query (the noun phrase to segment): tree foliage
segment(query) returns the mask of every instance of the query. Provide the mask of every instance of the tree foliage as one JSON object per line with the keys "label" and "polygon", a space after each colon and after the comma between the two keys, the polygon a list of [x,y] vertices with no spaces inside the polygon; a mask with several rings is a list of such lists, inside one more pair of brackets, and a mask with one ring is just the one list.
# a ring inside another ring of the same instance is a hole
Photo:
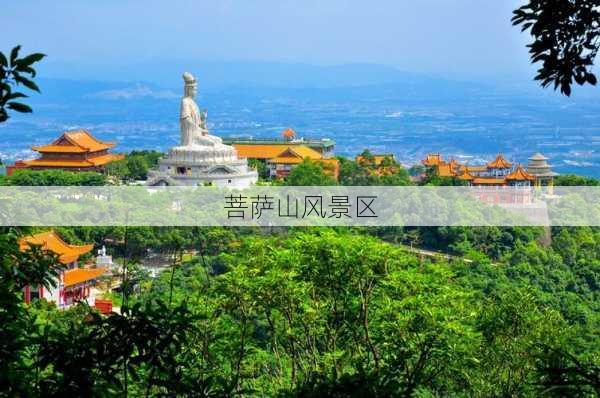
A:
{"label": "tree foliage", "polygon": [[8,110],[24,113],[33,112],[30,107],[19,100],[21,98],[26,98],[27,95],[19,91],[13,91],[13,87],[17,87],[22,85],[31,90],[38,92],[40,91],[38,85],[31,79],[36,76],[36,72],[32,65],[37,62],[43,59],[46,55],[39,53],[35,53],[19,58],[20,45],[13,48],[8,56],[0,51],[0,123],[5,122],[9,117]]}
{"label": "tree foliage", "polygon": [[600,0],[530,0],[527,4],[515,10],[512,20],[514,25],[520,25],[523,31],[529,31],[534,40],[528,45],[532,63],[542,63],[535,77],[544,88],[553,84],[555,91],[558,87],[564,95],[570,96],[573,82],[582,85],[586,84],[596,85],[597,79],[592,69],[600,44]]}
{"label": "tree foliage", "polygon": [[[533,240],[517,245],[494,264],[489,261],[462,262],[426,261],[400,248],[358,231],[323,229],[301,230],[288,235],[227,237],[228,246],[207,248],[232,230],[188,228],[162,231],[161,240],[171,242],[164,250],[181,250],[193,239],[200,255],[187,262],[178,261],[129,299],[120,314],[102,316],[83,304],[61,313],[44,301],[25,306],[20,299],[20,287],[29,280],[40,280],[40,274],[26,272],[25,279],[2,278],[0,286],[4,290],[2,342],[2,390],[8,396],[314,396],[346,397],[361,396],[539,396],[592,395],[598,392],[597,368],[600,353],[594,343],[598,336],[598,230],[581,228],[556,230],[554,245],[545,251]],[[3,276],[13,275],[15,268],[47,270],[50,265],[20,257],[44,253],[21,254],[14,249],[17,234],[7,231],[0,242],[4,255]],[[89,229],[72,229],[75,236],[99,233]]]}
{"label": "tree foliage", "polygon": [[291,170],[285,181],[285,185],[292,186],[322,186],[335,185],[336,183],[334,179],[326,174],[321,164],[314,162],[307,158]]}
{"label": "tree foliage", "polygon": [[95,172],[73,172],[61,170],[42,170],[38,171],[25,169],[21,170],[16,169],[11,176],[4,177],[0,181],[0,185],[25,186],[97,186],[106,185],[107,181],[105,175]]}

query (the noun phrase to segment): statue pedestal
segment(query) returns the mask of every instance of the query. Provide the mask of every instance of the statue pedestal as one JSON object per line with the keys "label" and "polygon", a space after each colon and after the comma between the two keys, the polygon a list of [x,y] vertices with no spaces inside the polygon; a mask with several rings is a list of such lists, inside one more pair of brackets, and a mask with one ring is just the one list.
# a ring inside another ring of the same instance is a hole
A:
{"label": "statue pedestal", "polygon": [[147,184],[155,186],[175,185],[196,186],[208,184],[223,187],[243,188],[255,184],[258,179],[257,171],[249,168],[245,159],[239,159],[234,147],[221,144],[216,146],[203,146],[199,145],[179,146],[171,148],[166,157],[159,160],[158,170],[150,171]]}

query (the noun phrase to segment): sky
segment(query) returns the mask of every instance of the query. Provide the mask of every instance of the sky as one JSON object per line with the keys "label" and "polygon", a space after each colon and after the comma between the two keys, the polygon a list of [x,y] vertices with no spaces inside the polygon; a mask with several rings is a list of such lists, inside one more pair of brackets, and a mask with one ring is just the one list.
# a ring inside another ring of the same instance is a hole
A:
{"label": "sky", "polygon": [[168,62],[175,59],[186,61],[269,61],[318,65],[336,65],[354,63],[372,63],[392,66],[405,71],[429,74],[442,77],[468,79],[530,79],[533,72],[528,60],[526,45],[528,37],[510,24],[511,12],[525,0],[377,0],[367,1],[345,0],[214,0],[3,0],[1,49],[7,51],[15,44],[22,44],[26,52],[40,51],[48,54],[47,63],[61,66],[50,73],[65,69],[70,73],[87,67],[94,68],[102,75],[102,65],[110,65],[113,70],[135,64]]}

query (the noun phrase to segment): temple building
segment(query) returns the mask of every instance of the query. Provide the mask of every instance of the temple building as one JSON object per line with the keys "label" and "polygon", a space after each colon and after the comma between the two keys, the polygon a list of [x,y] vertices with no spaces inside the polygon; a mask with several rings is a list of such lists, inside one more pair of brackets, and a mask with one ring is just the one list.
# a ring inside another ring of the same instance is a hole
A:
{"label": "temple building", "polygon": [[308,159],[314,162],[322,165],[324,172],[336,180],[339,178],[339,161],[334,158],[325,158],[318,152],[306,146],[300,145],[286,147],[281,152],[281,148],[277,148],[280,150],[274,157],[266,159],[266,164],[268,168],[270,177],[275,178],[283,178],[287,177],[293,168],[304,161],[304,159]]}
{"label": "temple building", "polygon": [[320,153],[324,159],[332,157],[335,145],[334,141],[328,138],[318,139],[310,139],[299,137],[295,131],[291,128],[287,128],[281,132],[282,139],[264,139],[242,138],[231,137],[223,139],[223,143],[233,146],[237,150],[241,157],[245,157],[249,159],[267,159],[273,157],[273,152],[281,151],[287,147],[292,146],[297,146],[301,145],[306,146]]}
{"label": "temple building", "polygon": [[264,163],[269,171],[269,177],[274,178],[284,178],[288,176],[291,170],[305,159],[309,159],[322,165],[325,173],[337,180],[339,175],[339,161],[333,157],[334,142],[328,139],[318,140],[307,140],[297,137],[296,133],[293,129],[289,128],[282,131],[282,140],[264,140],[224,139],[224,141],[232,145],[237,151],[239,157],[248,159],[252,159]]}
{"label": "temple building", "polygon": [[124,159],[124,155],[120,154],[112,154],[108,151],[115,145],[112,143],[99,141],[86,130],[81,129],[79,130],[65,132],[58,138],[48,145],[36,146],[32,146],[32,150],[41,154],[40,158],[29,160],[18,160],[14,165],[7,168],[7,174],[10,175],[17,169],[45,170],[52,169],[59,169],[71,171],[103,171],[105,166],[112,161]]}
{"label": "temple building", "polygon": [[24,237],[19,240],[19,248],[22,252],[29,250],[34,246],[57,256],[59,262],[64,266],[59,271],[55,287],[51,289],[40,286],[29,285],[24,288],[24,299],[26,303],[42,298],[55,303],[60,308],[65,308],[79,301],[87,301],[90,305],[94,305],[91,290],[96,283],[97,279],[105,273],[105,268],[80,268],[79,258],[94,249],[92,244],[78,246],[67,244],[54,230]]}

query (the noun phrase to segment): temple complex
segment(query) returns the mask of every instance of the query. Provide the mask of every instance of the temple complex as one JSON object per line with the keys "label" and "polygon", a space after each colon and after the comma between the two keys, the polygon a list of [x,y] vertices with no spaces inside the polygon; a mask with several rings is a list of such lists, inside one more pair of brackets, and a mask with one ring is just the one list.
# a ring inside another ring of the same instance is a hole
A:
{"label": "temple complex", "polygon": [[440,154],[429,154],[422,162],[423,165],[429,168],[440,177],[447,177],[456,178],[463,181],[472,186],[531,186],[536,178],[520,165],[515,166],[510,162],[506,160],[502,154],[498,154],[495,159],[484,165],[476,165],[474,166],[460,163],[454,159],[447,162],[442,158]]}
{"label": "temple complex", "polygon": [[[532,186],[539,186],[541,179],[550,178],[558,174],[551,172],[546,162],[546,158],[538,154],[534,155],[530,160],[527,170],[521,165],[516,165],[506,160],[502,154],[498,154],[495,159],[484,165],[473,165],[462,164],[453,159],[447,162],[438,154],[429,154],[421,163],[438,176],[454,178],[464,181],[466,185],[477,187],[476,196],[485,201],[499,204],[516,203],[525,204],[532,203],[534,199]],[[530,171],[538,172],[537,176]],[[503,189],[512,187],[517,189]],[[533,164],[533,168],[529,167]]]}
{"label": "temple complex", "polygon": [[14,165],[7,168],[7,174],[10,175],[17,169],[45,170],[52,169],[58,169],[72,171],[103,171],[105,166],[112,161],[123,159],[125,155],[119,154],[111,154],[108,150],[115,146],[113,143],[103,142],[95,138],[86,130],[81,129],[77,130],[64,132],[61,136],[48,145],[36,146],[32,146],[32,150],[37,151],[41,155],[38,159],[24,160],[18,160]]}
{"label": "temple complex", "polygon": [[187,72],[183,74],[184,84],[184,95],[181,102],[180,123],[180,145],[170,149],[165,157],[159,160],[158,170],[151,170],[148,174],[148,185],[156,186],[185,185],[191,186],[208,185],[242,188],[255,184],[259,176],[256,171],[248,167],[247,160],[239,157],[235,148],[224,144],[220,138],[209,134],[206,124],[207,113],[200,111],[194,99],[197,93],[197,83],[194,76]]}
{"label": "temple complex", "polygon": [[284,149],[291,146],[306,146],[321,154],[323,158],[332,158],[335,145],[334,141],[326,138],[320,139],[308,139],[303,137],[299,137],[295,130],[291,128],[287,128],[281,132],[281,139],[267,139],[239,138],[231,137],[222,139],[224,143],[233,146],[238,152],[239,156],[251,159],[266,159],[274,157],[273,152],[280,152]]}
{"label": "temple complex", "polygon": [[58,257],[58,261],[65,267],[59,270],[55,288],[48,289],[43,286],[35,286],[29,285],[24,288],[24,297],[26,304],[32,300],[44,298],[49,301],[56,303],[59,308],[65,308],[79,301],[86,301],[93,306],[91,290],[99,277],[105,273],[105,268],[80,268],[79,260],[81,256],[90,252],[93,248],[92,244],[78,246],[67,244],[54,230],[24,237],[19,240],[19,249],[24,252],[35,246]]}
{"label": "temple complex", "polygon": [[339,161],[333,157],[334,142],[328,139],[318,140],[306,140],[302,138],[297,138],[296,132],[292,128],[287,128],[282,133],[282,139],[263,140],[233,139],[223,140],[229,143],[237,150],[239,157],[253,160],[264,163],[269,172],[269,177],[274,178],[283,178],[287,177],[293,168],[305,159],[321,164],[325,173],[337,180],[339,176]]}

